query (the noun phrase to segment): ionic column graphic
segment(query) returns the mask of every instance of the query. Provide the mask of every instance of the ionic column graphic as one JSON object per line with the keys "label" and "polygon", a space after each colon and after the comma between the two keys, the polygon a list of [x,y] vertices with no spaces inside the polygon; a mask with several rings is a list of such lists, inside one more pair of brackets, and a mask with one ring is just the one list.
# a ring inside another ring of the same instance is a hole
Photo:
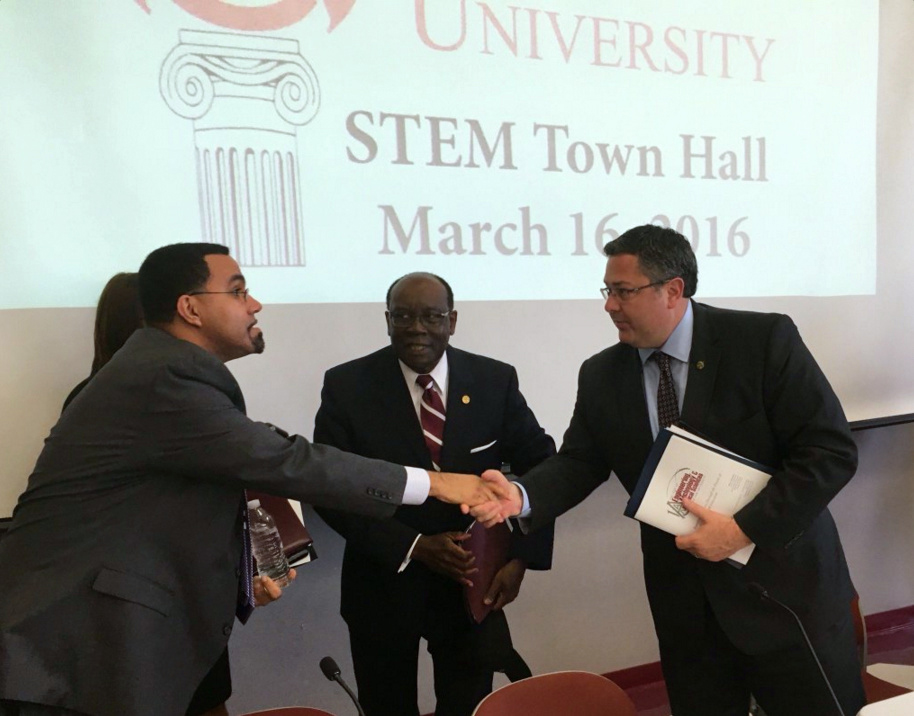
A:
{"label": "ionic column graphic", "polygon": [[160,90],[165,103],[178,115],[193,121],[202,234],[205,240],[226,245],[242,266],[305,266],[304,233],[301,212],[301,186],[296,147],[296,128],[307,124],[317,113],[320,102],[319,84],[313,70],[299,52],[298,41],[238,34],[183,30],[179,34],[179,43],[164,61],[160,75]]}

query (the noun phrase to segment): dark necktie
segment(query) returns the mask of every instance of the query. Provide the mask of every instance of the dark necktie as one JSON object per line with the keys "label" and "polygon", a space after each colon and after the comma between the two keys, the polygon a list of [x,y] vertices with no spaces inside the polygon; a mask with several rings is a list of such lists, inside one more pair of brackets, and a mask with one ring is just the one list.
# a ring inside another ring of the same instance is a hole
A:
{"label": "dark necktie", "polygon": [[657,407],[659,428],[666,428],[679,420],[679,413],[678,402],[670,368],[670,356],[660,351],[656,351],[649,357],[657,363],[659,370],[659,381],[657,393]]}
{"label": "dark necktie", "polygon": [[441,397],[434,389],[434,381],[430,375],[419,375],[416,381],[423,389],[420,405],[420,420],[426,444],[430,453],[434,469],[440,471],[440,459],[443,440],[445,420],[445,409]]}
{"label": "dark necktie", "polygon": [[236,608],[236,616],[243,625],[253,612],[255,607],[255,602],[253,592],[253,570],[248,511],[247,506],[247,493],[245,492],[243,509],[243,550],[240,568],[240,578],[238,602]]}

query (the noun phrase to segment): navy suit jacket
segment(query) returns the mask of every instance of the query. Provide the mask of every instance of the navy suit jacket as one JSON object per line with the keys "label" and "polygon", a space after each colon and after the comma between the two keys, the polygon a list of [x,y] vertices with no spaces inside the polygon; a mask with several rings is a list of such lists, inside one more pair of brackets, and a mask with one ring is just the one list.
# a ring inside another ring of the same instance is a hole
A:
{"label": "navy suit jacket", "polygon": [[[701,638],[701,633],[690,633],[691,615],[707,600],[728,637],[747,654],[771,651],[801,638],[789,616],[753,594],[748,585],[755,581],[798,613],[809,631],[819,636],[848,612],[852,588],[838,534],[827,505],[856,471],[856,447],[838,399],[788,316],[723,310],[693,302],[694,328],[682,422],[731,450],[776,470],[765,490],[735,516],[738,524],[758,548],[744,569],[697,559],[677,549],[673,537],[649,526],[641,525],[646,587],[660,643]],[[631,494],[652,445],[652,440],[638,350],[619,343],[588,359],[581,367],[575,409],[559,454],[520,479],[530,498],[533,526],[551,520],[580,502],[614,471]]]}
{"label": "navy suit jacket", "polygon": [[[466,529],[473,520],[454,506],[432,499],[420,506],[400,506],[391,520],[374,520],[319,509],[319,514],[346,539],[341,588],[341,614],[349,623],[360,619],[372,624],[379,618],[409,625],[422,618],[422,608],[430,582],[447,579],[413,560],[401,574],[398,570],[418,534],[431,534]],[[542,429],[520,393],[515,369],[505,363],[449,347],[447,353],[449,372],[445,430],[441,460],[441,470],[477,474],[508,462],[518,476],[556,452],[553,441]],[[315,419],[314,440],[362,455],[432,470],[431,460],[409,390],[392,347],[388,346],[374,353],[336,367],[326,372],[320,408]],[[553,529],[550,521],[534,534],[524,536],[516,529],[512,555],[526,560],[531,569],[548,569],[551,565]]]}

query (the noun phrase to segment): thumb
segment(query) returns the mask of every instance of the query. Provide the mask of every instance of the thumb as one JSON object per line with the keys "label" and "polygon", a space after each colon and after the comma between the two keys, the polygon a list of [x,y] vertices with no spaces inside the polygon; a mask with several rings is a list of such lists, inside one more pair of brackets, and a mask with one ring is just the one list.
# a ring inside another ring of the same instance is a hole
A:
{"label": "thumb", "polygon": [[500,575],[497,574],[493,580],[483,600],[484,604],[489,605],[495,602],[501,591],[501,582]]}
{"label": "thumb", "polygon": [[682,505],[691,513],[704,522],[708,519],[712,511],[695,502],[693,499],[685,497],[682,500]]}
{"label": "thumb", "polygon": [[509,484],[504,475],[498,470],[491,469],[483,472],[480,479],[491,489],[495,490],[500,496],[504,496]]}

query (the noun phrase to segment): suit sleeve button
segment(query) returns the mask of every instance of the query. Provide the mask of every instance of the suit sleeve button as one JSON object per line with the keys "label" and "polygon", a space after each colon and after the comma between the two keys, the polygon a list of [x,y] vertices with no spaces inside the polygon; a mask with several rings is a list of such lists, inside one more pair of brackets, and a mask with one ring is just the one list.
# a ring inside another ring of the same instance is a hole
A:
{"label": "suit sleeve button", "polygon": [[232,630],[232,626],[228,624],[227,624],[223,626],[223,634],[227,636],[231,634]]}

